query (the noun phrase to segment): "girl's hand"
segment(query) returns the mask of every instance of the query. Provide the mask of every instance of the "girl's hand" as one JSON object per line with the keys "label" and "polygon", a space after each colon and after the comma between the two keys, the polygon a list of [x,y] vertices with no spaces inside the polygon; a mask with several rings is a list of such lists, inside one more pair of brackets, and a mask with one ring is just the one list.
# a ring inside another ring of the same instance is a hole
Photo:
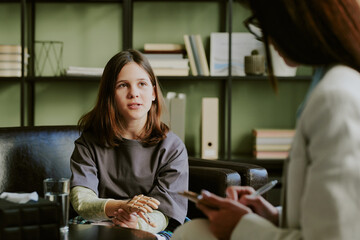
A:
{"label": "girl's hand", "polygon": [[135,212],[131,213],[129,213],[123,209],[120,208],[112,214],[115,216],[112,218],[112,222],[116,225],[123,227],[130,228],[137,228],[138,218],[137,214]]}
{"label": "girl's hand", "polygon": [[153,223],[147,213],[153,212],[153,209],[157,209],[160,203],[157,199],[150,197],[145,196],[141,194],[135,196],[130,200],[122,204],[120,204],[114,213],[113,223],[125,227],[136,228],[137,222],[137,216],[139,216],[152,227],[156,227],[155,223]]}

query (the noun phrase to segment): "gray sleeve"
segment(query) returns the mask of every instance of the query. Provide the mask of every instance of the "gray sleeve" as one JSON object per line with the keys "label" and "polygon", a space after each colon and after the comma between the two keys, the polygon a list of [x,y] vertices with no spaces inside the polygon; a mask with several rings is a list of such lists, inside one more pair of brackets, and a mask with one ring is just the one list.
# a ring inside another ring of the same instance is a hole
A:
{"label": "gray sleeve", "polygon": [[82,186],[90,189],[94,191],[98,196],[98,187],[99,181],[97,176],[98,172],[95,160],[94,159],[94,154],[92,154],[83,134],[81,137],[75,141],[75,148],[70,160],[70,166],[72,174],[71,179],[71,188],[77,186]]}
{"label": "gray sleeve", "polygon": [[154,187],[148,195],[154,197],[160,201],[159,210],[169,217],[174,219],[180,223],[184,222],[187,212],[187,199],[179,195],[178,192],[183,191],[188,189],[188,155],[184,144],[180,139],[176,138],[176,142],[172,142],[172,147],[167,148],[166,151],[160,151],[160,158],[162,158],[165,163],[159,168],[157,173]]}

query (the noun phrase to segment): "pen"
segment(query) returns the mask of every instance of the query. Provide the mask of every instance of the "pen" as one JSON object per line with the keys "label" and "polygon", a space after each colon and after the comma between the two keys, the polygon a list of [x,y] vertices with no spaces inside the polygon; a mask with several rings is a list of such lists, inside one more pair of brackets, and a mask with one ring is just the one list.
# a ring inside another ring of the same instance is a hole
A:
{"label": "pen", "polygon": [[265,193],[271,189],[276,185],[278,181],[276,180],[274,180],[264,185],[258,189],[252,194],[250,195],[253,196],[257,196],[261,195]]}

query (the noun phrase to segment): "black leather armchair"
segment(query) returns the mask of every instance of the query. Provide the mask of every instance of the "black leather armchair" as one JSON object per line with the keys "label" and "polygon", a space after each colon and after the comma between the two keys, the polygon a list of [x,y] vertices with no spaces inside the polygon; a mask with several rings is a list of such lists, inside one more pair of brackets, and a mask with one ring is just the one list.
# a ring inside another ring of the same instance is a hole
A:
{"label": "black leather armchair", "polygon": [[[0,128],[0,192],[28,192],[37,191],[40,196],[43,196],[43,187],[42,183],[43,179],[50,177],[58,178],[71,176],[70,167],[70,157],[74,148],[74,142],[79,136],[79,132],[75,126],[38,126],[36,127],[18,127]],[[202,189],[206,189],[219,195],[224,196],[226,187],[233,185],[248,185],[257,188],[261,185],[267,182],[267,173],[265,169],[254,165],[197,159],[189,158],[189,189],[198,192]],[[203,216],[192,203],[189,203],[188,217],[193,218]]]}

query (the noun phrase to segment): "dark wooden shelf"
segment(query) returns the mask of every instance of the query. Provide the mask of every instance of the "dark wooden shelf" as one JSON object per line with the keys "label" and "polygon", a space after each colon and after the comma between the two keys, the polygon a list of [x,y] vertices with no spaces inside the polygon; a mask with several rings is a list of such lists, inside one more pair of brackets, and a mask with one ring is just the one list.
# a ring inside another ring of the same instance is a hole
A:
{"label": "dark wooden shelf", "polygon": [[[232,76],[232,80],[237,81],[268,81],[268,76]],[[295,76],[291,77],[276,77],[278,81],[300,82],[301,81],[311,81],[312,77],[313,76]]]}
{"label": "dark wooden shelf", "polygon": [[[154,0],[151,2],[223,2],[225,3],[229,1],[227,0]],[[150,0],[131,0],[134,2],[147,2]]]}
{"label": "dark wooden shelf", "polygon": [[29,77],[25,80],[28,82],[100,82],[100,77],[84,76],[70,76],[61,76],[57,77]]}
{"label": "dark wooden shelf", "polygon": [[125,0],[32,0],[36,3],[121,3]]}
{"label": "dark wooden shelf", "polygon": [[225,76],[190,76],[158,76],[158,80],[162,81],[165,80],[175,80],[173,81],[180,80],[200,80],[213,81],[211,80],[220,81],[224,81],[228,78]]}
{"label": "dark wooden shelf", "polygon": [[[60,76],[56,77],[48,76],[42,77],[26,77],[26,81],[31,82],[56,82],[60,81],[67,82],[93,82],[100,81],[101,77],[85,76]],[[158,79],[160,81],[181,81],[188,80],[221,81],[226,81],[228,78],[228,76],[159,76]],[[268,81],[267,76],[231,76],[232,80],[237,81]],[[311,81],[311,76],[296,76],[294,77],[278,77],[278,81]],[[0,77],[0,81],[18,81],[22,79],[18,77]]]}
{"label": "dark wooden shelf", "polygon": [[0,82],[13,82],[20,83],[22,79],[21,77],[0,77]]}

